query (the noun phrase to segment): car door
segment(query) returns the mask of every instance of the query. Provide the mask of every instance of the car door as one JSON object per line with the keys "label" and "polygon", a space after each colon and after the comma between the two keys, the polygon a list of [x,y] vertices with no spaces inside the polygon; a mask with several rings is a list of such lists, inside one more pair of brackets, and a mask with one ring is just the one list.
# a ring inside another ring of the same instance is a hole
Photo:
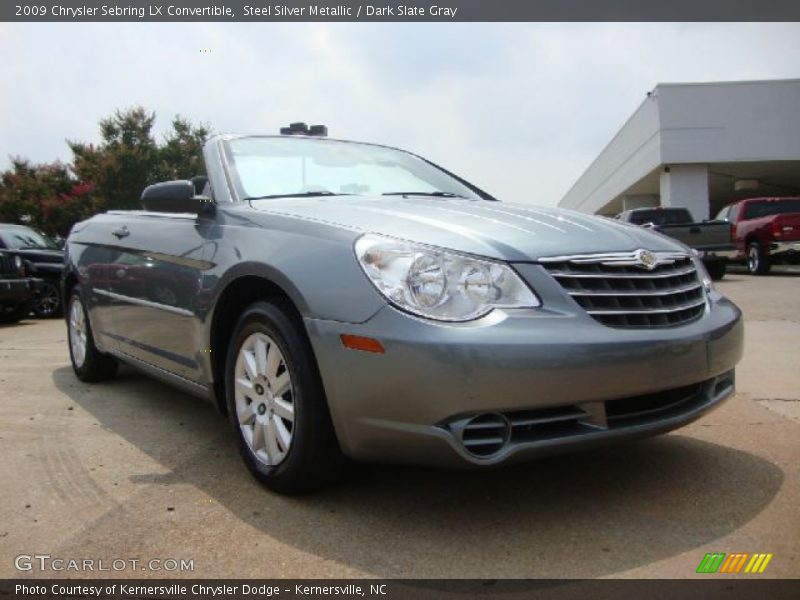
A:
{"label": "car door", "polygon": [[157,213],[133,213],[126,220],[126,225],[115,234],[120,236],[120,242],[112,251],[110,273],[114,305],[113,316],[113,329],[119,352],[190,380],[203,382],[199,358],[205,352],[202,322],[198,314],[198,303],[202,297],[201,282],[208,265],[203,260],[206,240],[204,236],[211,224],[196,215]]}

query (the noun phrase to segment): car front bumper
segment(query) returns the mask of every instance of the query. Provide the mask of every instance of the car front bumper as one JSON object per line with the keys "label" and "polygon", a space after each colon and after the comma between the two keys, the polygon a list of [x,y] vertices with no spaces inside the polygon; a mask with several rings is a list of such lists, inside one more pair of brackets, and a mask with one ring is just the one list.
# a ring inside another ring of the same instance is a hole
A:
{"label": "car front bumper", "polygon": [[[542,309],[495,311],[478,321],[458,324],[436,323],[411,316],[387,305],[365,323],[354,324],[314,319],[305,320],[319,366],[342,451],[356,459],[450,466],[495,464],[538,454],[620,438],[654,434],[679,427],[694,420],[729,396],[734,390],[733,366],[741,359],[743,340],[741,313],[733,303],[714,293],[706,314],[693,323],[673,328],[647,329],[617,329],[600,324],[584,313]],[[464,424],[479,414],[506,424],[503,446],[491,455],[475,455],[476,446],[465,447]],[[379,339],[385,350],[385,354],[346,349],[340,340],[343,333]]]}
{"label": "car front bumper", "polygon": [[772,242],[769,247],[769,252],[771,256],[780,257],[800,257],[800,241],[783,241],[779,242]]}
{"label": "car front bumper", "polygon": [[11,279],[0,279],[0,303],[4,305],[15,305],[32,299],[43,284],[43,280],[36,278],[22,277]]}

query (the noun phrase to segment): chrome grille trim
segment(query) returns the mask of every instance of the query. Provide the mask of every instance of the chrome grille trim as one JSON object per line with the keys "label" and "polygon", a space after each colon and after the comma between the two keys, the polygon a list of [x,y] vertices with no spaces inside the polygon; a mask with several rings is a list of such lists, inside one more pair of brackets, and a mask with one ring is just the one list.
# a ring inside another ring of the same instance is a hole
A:
{"label": "chrome grille trim", "polygon": [[[621,278],[632,278],[655,279],[671,277],[681,275],[691,274],[697,271],[693,265],[689,268],[678,270],[666,274],[650,273],[646,272],[639,274],[627,274],[623,273],[617,274],[613,273],[593,274],[577,274],[566,272],[550,271],[551,275],[568,278]],[[583,263],[587,265],[592,263]]]}
{"label": "chrome grille trim", "polygon": [[15,276],[18,274],[18,270],[15,268],[14,263],[12,256],[4,252],[0,252],[0,275],[4,276],[11,275]]}
{"label": "chrome grille trim", "polygon": [[632,291],[634,292],[591,290],[593,291],[578,291],[570,292],[570,295],[575,296],[581,296],[585,295],[590,296],[602,296],[606,295],[611,296],[638,296],[642,295],[657,296],[669,295],[675,293],[688,292],[702,287],[702,283],[698,283],[682,288],[677,288],[673,290],[669,290],[645,292]]}
{"label": "chrome grille trim", "polygon": [[559,283],[566,293],[594,319],[610,327],[627,328],[651,328],[680,326],[700,318],[706,309],[707,301],[703,285],[691,256],[687,253],[671,252],[651,252],[641,249],[629,252],[572,255],[540,258],[538,262]]}
{"label": "chrome grille trim", "polygon": [[691,303],[682,304],[672,308],[657,309],[613,310],[587,310],[588,313],[594,315],[614,315],[637,314],[666,314],[685,310],[706,305],[705,304],[705,299],[701,299],[701,300]]}
{"label": "chrome grille trim", "polygon": [[[547,257],[540,258],[539,262],[545,263],[564,262],[568,262],[576,264],[600,264],[608,266],[637,266],[641,264],[639,257],[640,250],[630,252],[620,252],[600,254],[565,255],[561,256]],[[685,252],[650,252],[656,259],[656,264],[672,264],[688,256]]]}

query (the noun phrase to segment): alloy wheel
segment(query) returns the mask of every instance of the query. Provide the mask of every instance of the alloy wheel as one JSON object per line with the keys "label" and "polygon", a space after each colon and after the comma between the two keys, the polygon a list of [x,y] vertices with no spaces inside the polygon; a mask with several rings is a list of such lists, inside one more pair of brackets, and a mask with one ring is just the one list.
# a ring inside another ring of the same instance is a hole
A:
{"label": "alloy wheel", "polygon": [[69,316],[69,340],[72,352],[72,356],[75,366],[79,368],[83,365],[86,358],[88,336],[87,335],[86,316],[81,302],[75,297],[71,304]]}
{"label": "alloy wheel", "polygon": [[757,246],[754,244],[749,247],[748,253],[748,267],[751,273],[755,273],[758,271],[760,262],[759,255],[759,251]]}
{"label": "alloy wheel", "polygon": [[234,371],[235,382],[235,403],[239,427],[246,443],[258,460],[269,466],[275,466],[281,463],[288,454],[294,436],[295,406],[291,375],[283,354],[277,343],[268,335],[259,332],[252,334],[245,339],[239,350]]}
{"label": "alloy wheel", "polygon": [[48,317],[53,315],[57,312],[60,302],[58,289],[53,284],[46,283],[36,298],[35,311],[38,316]]}

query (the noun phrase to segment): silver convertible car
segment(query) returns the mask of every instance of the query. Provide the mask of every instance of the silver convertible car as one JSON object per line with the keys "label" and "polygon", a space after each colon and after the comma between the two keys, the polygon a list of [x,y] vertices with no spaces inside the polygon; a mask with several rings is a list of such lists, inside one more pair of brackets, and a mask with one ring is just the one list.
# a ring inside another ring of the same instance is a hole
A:
{"label": "silver convertible car", "polygon": [[110,211],[75,225],[67,241],[63,290],[70,353],[75,373],[84,382],[113,377],[120,361],[215,402],[229,418],[246,464],[269,488],[288,493],[320,487],[336,476],[345,457],[367,461],[490,466],[557,451],[668,431],[700,417],[734,392],[734,367],[741,357],[743,338],[739,309],[715,290],[700,260],[687,247],[645,229],[568,211],[501,202],[466,181],[417,155],[385,146],[328,139],[300,126],[281,136],[217,135],[203,148],[207,176],[152,185],[142,193],[143,211]]}

